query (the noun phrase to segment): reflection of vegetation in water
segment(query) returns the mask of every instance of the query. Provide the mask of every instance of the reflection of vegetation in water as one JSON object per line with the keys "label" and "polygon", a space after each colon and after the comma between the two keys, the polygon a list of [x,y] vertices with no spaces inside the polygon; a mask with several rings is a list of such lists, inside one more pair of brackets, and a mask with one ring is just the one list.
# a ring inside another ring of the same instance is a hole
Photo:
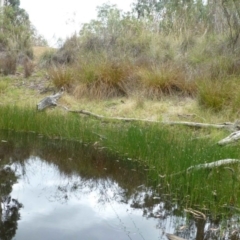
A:
{"label": "reflection of vegetation in water", "polygon": [[[172,215],[181,216],[184,208],[194,208],[210,214],[208,226],[215,221],[223,219],[225,215],[233,216],[238,205],[239,185],[236,175],[238,170],[236,166],[211,170],[199,170],[188,174],[170,175],[188,168],[189,166],[212,161],[212,159],[220,159],[228,157],[237,158],[238,152],[233,146],[223,149],[211,144],[211,140],[191,140],[191,132],[181,131],[181,137],[177,136],[174,127],[171,135],[168,129],[162,129],[157,126],[144,126],[136,124],[121,126],[121,132],[118,125],[113,124],[114,129],[109,130],[110,126],[104,126],[105,130],[95,126],[94,131],[106,137],[104,143],[112,149],[121,152],[126,151],[126,161],[117,161],[118,157],[114,154],[107,155],[106,151],[93,148],[89,143],[84,145],[73,141],[48,140],[43,138],[36,140],[36,135],[15,133],[11,136],[10,132],[1,133],[3,139],[15,139],[11,147],[13,158],[18,159],[24,168],[24,160],[32,156],[38,156],[48,162],[53,163],[58,167],[60,171],[70,177],[74,174],[81,175],[81,183],[72,182],[66,186],[59,186],[57,198],[66,201],[70,195],[79,191],[88,185],[89,189],[96,189],[105,179],[105,186],[99,194],[99,202],[108,203],[112,196],[106,195],[110,183],[115,180],[118,184],[117,194],[113,197],[119,201],[130,202],[133,208],[141,208],[145,217],[157,217],[161,221]],[[141,156],[142,168],[128,156]],[[148,184],[154,184],[155,188],[147,187]],[[115,142],[107,140],[113,139],[113,134]],[[24,152],[18,152],[21,147]],[[147,170],[144,174],[142,169]]]}
{"label": "reflection of vegetation in water", "polygon": [[12,145],[6,142],[2,142],[0,145],[0,160],[1,158],[0,171],[0,239],[11,239],[15,236],[17,228],[17,222],[20,218],[19,209],[23,206],[15,199],[11,198],[11,193],[13,184],[18,180],[13,170],[5,164],[9,163],[12,156],[12,149],[13,151]]}

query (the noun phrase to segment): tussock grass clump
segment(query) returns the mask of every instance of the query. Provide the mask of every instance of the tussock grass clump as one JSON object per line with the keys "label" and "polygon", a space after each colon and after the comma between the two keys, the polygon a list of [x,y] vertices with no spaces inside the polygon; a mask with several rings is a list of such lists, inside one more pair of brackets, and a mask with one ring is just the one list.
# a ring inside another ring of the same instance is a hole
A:
{"label": "tussock grass clump", "polygon": [[240,87],[239,84],[239,79],[237,78],[227,78],[229,79],[215,80],[206,80],[198,81],[197,86],[198,84],[198,100],[200,104],[207,108],[209,108],[215,111],[219,111],[228,108],[232,109],[233,111],[237,109],[238,107],[237,100],[238,102],[239,96]]}
{"label": "tussock grass clump", "polygon": [[226,91],[225,87],[229,87],[223,82],[219,83],[218,81],[204,80],[198,83],[198,95],[199,103],[204,106],[208,108],[210,108],[214,110],[221,110],[228,100],[229,100],[230,96],[231,93],[228,91],[229,89]]}
{"label": "tussock grass clump", "polygon": [[210,79],[220,80],[220,82],[222,78],[229,78],[229,76],[238,76],[240,75],[240,71],[239,69],[240,63],[236,63],[238,62],[232,58],[234,58],[233,56],[229,56],[225,55],[227,56],[219,56],[215,59],[211,59],[213,60],[209,63],[208,69],[209,67]]}
{"label": "tussock grass clump", "polygon": [[48,69],[48,74],[50,78],[53,82],[56,87],[59,88],[63,87],[63,86],[67,88],[68,89],[70,88],[73,82],[73,76],[72,69],[66,66],[64,68],[63,66],[61,67],[54,66]]}
{"label": "tussock grass clump", "polygon": [[154,97],[158,98],[164,95],[172,95],[193,96],[196,92],[196,84],[192,81],[187,81],[184,74],[183,70],[177,67],[169,65],[170,64],[166,64],[159,67],[160,68],[155,67],[151,69],[139,69],[138,76],[140,77],[140,81],[147,97]]}
{"label": "tussock grass clump", "polygon": [[88,62],[78,63],[78,65],[74,67],[74,75],[76,87],[73,93],[75,97],[79,98],[81,97],[92,96],[96,98],[106,98],[120,96],[125,96],[128,94],[128,90],[126,87],[127,82],[132,74],[132,70],[131,66],[127,61],[125,62],[120,61],[116,62],[104,59],[101,61],[97,61],[89,63]]}

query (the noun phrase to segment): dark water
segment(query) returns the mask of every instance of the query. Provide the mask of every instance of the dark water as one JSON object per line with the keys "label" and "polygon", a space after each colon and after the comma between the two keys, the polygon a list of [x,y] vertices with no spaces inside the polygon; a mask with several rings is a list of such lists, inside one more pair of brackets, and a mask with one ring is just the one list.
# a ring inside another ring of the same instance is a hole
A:
{"label": "dark water", "polygon": [[178,212],[176,206],[158,194],[152,186],[145,171],[135,163],[129,160],[121,161],[115,156],[107,154],[104,149],[96,149],[92,146],[80,143],[45,139],[34,134],[24,134],[1,131],[0,136],[0,183],[1,205],[0,239],[14,239],[21,240],[32,239],[59,240],[63,239],[104,240],[144,239],[148,240],[167,239],[164,232],[174,233],[187,239],[239,239],[230,237],[230,231],[238,231],[238,224],[236,216],[231,218],[231,229],[221,237],[219,223],[190,219],[186,220],[185,215]]}

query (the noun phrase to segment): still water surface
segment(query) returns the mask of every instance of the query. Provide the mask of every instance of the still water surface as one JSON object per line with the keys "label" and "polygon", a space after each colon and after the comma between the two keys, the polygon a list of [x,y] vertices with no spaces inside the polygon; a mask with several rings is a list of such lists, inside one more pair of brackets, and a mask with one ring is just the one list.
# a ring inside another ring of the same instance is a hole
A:
{"label": "still water surface", "polygon": [[[28,134],[0,131],[0,196],[1,203],[0,212],[1,216],[0,227],[0,239],[7,240],[15,239],[20,240],[32,239],[37,240],[72,240],[80,239],[87,240],[129,240],[154,240],[167,239],[165,233],[173,233],[187,239],[201,240],[206,239],[238,239],[239,223],[238,217],[234,216],[227,220],[228,231],[220,237],[221,231],[220,224],[210,220],[204,221],[188,218],[187,220],[184,212],[179,211],[179,206],[171,202],[152,186],[147,174],[142,167],[130,160],[121,160],[116,156],[100,149],[96,149],[90,144],[84,144],[76,142],[45,139],[35,134]],[[230,233],[235,231],[236,238],[230,238]]]}
{"label": "still water surface", "polygon": [[30,157],[26,162],[25,172],[27,173],[23,176],[20,171],[17,172],[20,176],[18,183],[14,184],[11,195],[24,205],[20,212],[21,218],[18,222],[18,228],[15,239],[94,239],[113,240],[117,235],[117,239],[160,239],[162,234],[161,230],[157,228],[158,223],[157,219],[143,217],[142,209],[137,210],[131,207],[131,200],[125,202],[121,195],[124,190],[119,186],[117,182],[110,178],[84,181],[79,175],[75,174],[67,176],[60,172],[56,166],[45,162],[38,157]]}
{"label": "still water surface", "polygon": [[2,178],[0,178],[1,183],[2,219],[0,227],[0,239],[15,239],[20,240],[33,239],[37,240],[72,239],[107,240],[117,239],[121,240],[130,239],[136,240],[141,239],[166,239],[164,231],[173,232],[175,218],[169,217],[160,219],[159,210],[164,214],[164,203],[158,201],[158,197],[154,201],[154,192],[148,182],[144,172],[136,164],[129,161],[122,161],[101,151],[95,149],[91,146],[78,143],[64,141],[43,139],[33,134],[25,134],[6,132],[0,132],[0,150],[1,168],[5,168],[1,172]]}

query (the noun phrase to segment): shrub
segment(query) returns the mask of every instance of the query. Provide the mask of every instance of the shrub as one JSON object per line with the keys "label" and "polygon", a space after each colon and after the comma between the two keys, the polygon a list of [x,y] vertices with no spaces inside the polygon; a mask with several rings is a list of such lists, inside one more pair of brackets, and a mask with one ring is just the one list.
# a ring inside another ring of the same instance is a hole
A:
{"label": "shrub", "polygon": [[57,51],[55,53],[53,56],[53,62],[56,64],[70,64],[75,62],[77,57],[77,53],[79,52],[79,46],[78,42],[79,40],[76,35],[74,35],[72,36],[66,40],[62,47]]}
{"label": "shrub", "polygon": [[15,54],[11,52],[6,52],[8,53],[2,53],[0,57],[0,68],[1,68],[4,75],[15,74],[17,65],[17,59],[16,54]]}
{"label": "shrub", "polygon": [[40,55],[39,60],[39,66],[45,68],[43,67],[47,68],[53,65],[53,59],[56,51],[54,49],[50,49],[50,50],[45,51]]}

